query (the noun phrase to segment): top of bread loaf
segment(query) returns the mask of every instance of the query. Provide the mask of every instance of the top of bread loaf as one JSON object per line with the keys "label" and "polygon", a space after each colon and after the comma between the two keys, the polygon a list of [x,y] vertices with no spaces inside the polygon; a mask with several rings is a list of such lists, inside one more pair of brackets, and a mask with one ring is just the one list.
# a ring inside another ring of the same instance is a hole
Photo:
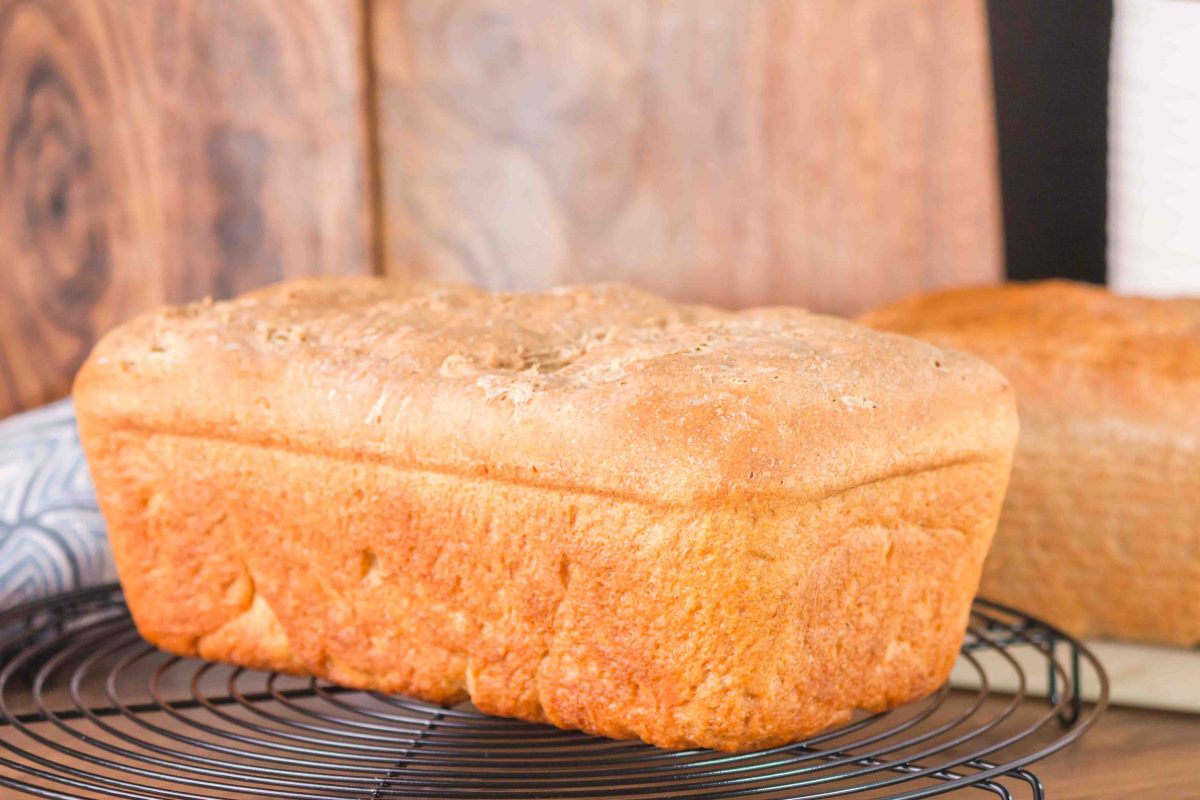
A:
{"label": "top of bread loaf", "polygon": [[193,304],[144,315],[109,334],[98,344],[76,380],[75,396],[80,425],[111,430],[129,429],[224,439],[422,469],[669,503],[765,494],[817,497],[890,476],[972,459],[1008,457],[1016,437],[1012,393],[1001,374],[973,357],[795,309],[759,309],[733,313],[706,307],[677,305],[624,285],[565,287],[542,294],[492,293],[464,285],[392,282],[369,278],[319,278],[281,284],[226,302]]}
{"label": "top of bread loaf", "polygon": [[[913,297],[870,311],[858,320],[872,327],[918,337],[946,347],[959,348],[981,356],[1002,370],[1015,384],[1028,412],[1034,409],[1059,409],[1077,417],[1085,413],[1118,414],[1164,425],[1184,420],[1190,429],[1196,427],[1195,403],[1200,386],[1200,299],[1153,299],[1119,295],[1097,286],[1056,280],[959,289]],[[1180,392],[1184,384],[1195,388]]]}
{"label": "top of bread loaf", "polygon": [[1200,377],[1200,299],[1163,300],[1119,295],[1097,286],[1058,280],[950,290],[907,298],[864,314],[858,321],[873,327],[940,342],[993,356],[1019,352],[1023,357],[1115,368],[1124,366],[1178,376]]}

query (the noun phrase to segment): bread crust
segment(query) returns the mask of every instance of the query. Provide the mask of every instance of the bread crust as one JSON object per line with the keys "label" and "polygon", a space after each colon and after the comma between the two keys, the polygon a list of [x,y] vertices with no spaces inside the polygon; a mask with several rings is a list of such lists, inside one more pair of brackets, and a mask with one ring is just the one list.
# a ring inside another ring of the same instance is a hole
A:
{"label": "bread crust", "polygon": [[796,310],[764,309],[738,313],[675,305],[624,286],[573,287],[542,295],[496,295],[461,286],[325,278],[281,285],[231,302],[164,310],[134,321],[101,341],[81,372],[74,389],[82,436],[133,617],[145,638],[174,653],[322,676],[344,685],[408,693],[444,704],[470,698],[481,710],[670,747],[700,746],[735,751],[792,741],[848,718],[855,708],[879,710],[925,695],[942,683],[954,660],[1004,491],[1016,434],[1014,403],[1005,379],[976,359]]}
{"label": "bread crust", "polygon": [[859,320],[879,329],[899,332],[981,356],[1005,373],[1017,390],[1022,430],[997,538],[985,569],[981,593],[1049,619],[1074,634],[1186,645],[1200,644],[1200,392],[1200,300],[1161,300],[1120,296],[1101,288],[1060,281],[950,291],[912,298],[869,312]]}

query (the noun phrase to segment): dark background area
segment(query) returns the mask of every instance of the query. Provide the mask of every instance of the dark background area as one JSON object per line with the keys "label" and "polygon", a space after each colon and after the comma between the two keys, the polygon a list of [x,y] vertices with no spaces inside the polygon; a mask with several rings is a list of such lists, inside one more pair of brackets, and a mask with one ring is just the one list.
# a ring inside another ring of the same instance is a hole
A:
{"label": "dark background area", "polygon": [[989,0],[988,7],[996,101],[1007,271],[1010,278],[1021,280],[1057,276],[1096,282],[1105,281],[1106,206],[1107,76],[1112,13],[1112,0]]}

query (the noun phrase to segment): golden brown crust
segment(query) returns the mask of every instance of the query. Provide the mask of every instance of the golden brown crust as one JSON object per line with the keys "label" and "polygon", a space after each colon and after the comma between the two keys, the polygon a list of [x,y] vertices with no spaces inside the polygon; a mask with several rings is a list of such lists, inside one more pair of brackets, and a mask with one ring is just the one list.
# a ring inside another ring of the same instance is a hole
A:
{"label": "golden brown crust", "polygon": [[678,306],[627,286],[564,288],[547,294],[493,294],[465,285],[404,284],[372,279],[324,278],[279,285],[228,303],[198,304],[146,315],[105,337],[79,373],[74,393],[87,412],[114,426],[245,441],[307,452],[328,452],[453,474],[481,474],[525,484],[614,494],[654,502],[765,493],[814,498],[878,478],[993,453],[1010,430],[1004,379],[978,360],[907,339],[880,335],[848,322],[789,309],[759,309],[735,314],[697,306]]}
{"label": "golden brown crust", "polygon": [[473,288],[360,281],[302,281],[232,302],[164,312],[135,321],[100,344],[77,381],[76,402],[83,437],[131,611],[145,637],[168,650],[249,665],[317,674],[347,685],[406,692],[444,703],[469,697],[483,710],[672,747],[702,746],[738,750],[790,741],[846,719],[855,708],[884,709],[930,692],[943,681],[953,662],[1003,493],[1016,433],[1012,394],[999,374],[968,357],[797,311],[770,309],[736,314],[670,304],[623,286],[580,287],[546,295],[489,295]]}
{"label": "golden brown crust", "polygon": [[859,321],[982,356],[1006,374],[1017,390],[1021,416],[1020,441],[1000,528],[985,570],[981,592],[1053,620],[1074,633],[1189,645],[1200,642],[1200,387],[1200,299],[1160,300],[1119,296],[1098,287],[1055,281],[960,290],[912,298],[867,313]]}

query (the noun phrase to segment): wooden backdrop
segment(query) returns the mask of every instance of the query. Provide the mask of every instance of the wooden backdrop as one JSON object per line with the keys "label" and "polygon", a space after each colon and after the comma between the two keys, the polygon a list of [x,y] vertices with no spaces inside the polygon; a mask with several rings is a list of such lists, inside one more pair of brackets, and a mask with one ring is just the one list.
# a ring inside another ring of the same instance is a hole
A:
{"label": "wooden backdrop", "polygon": [[158,303],[229,294],[295,274],[371,272],[466,279],[497,288],[530,289],[581,280],[627,280],[679,298],[736,306],[784,302],[847,313],[924,287],[996,280],[1001,266],[994,137],[983,0],[79,0],[0,0],[0,416],[63,395],[94,339],[119,321]]}

